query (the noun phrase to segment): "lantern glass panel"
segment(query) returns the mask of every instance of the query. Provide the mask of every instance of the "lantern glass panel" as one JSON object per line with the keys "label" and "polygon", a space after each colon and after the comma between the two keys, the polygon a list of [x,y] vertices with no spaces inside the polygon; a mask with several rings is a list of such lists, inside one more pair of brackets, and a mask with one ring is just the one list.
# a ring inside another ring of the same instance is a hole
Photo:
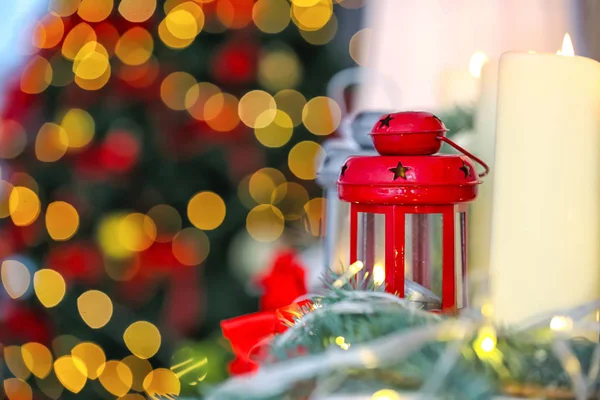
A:
{"label": "lantern glass panel", "polygon": [[337,273],[341,273],[343,269],[348,267],[349,263],[350,239],[350,234],[349,230],[350,224],[350,203],[340,201],[336,193],[328,193],[325,226],[325,251],[326,263],[329,268]]}
{"label": "lantern glass panel", "polygon": [[405,264],[406,278],[411,280],[421,285],[430,290],[441,297],[442,242],[442,214],[405,214]]}
{"label": "lantern glass panel", "polygon": [[357,258],[364,263],[364,267],[362,271],[363,276],[367,271],[371,275],[375,274],[375,280],[379,279],[380,272],[385,270],[385,222],[386,224],[385,214],[373,213],[361,213],[358,213],[358,229]]}
{"label": "lantern glass panel", "polygon": [[467,224],[466,212],[457,212],[455,218],[455,261],[457,308],[464,308],[467,304],[467,297],[466,284],[465,280],[466,276],[467,261],[466,234],[466,222]]}

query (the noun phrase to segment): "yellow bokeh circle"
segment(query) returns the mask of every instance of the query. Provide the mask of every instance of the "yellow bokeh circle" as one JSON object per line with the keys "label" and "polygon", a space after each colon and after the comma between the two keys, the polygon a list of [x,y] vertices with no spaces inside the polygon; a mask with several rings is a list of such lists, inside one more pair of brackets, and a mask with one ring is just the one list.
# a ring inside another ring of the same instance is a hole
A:
{"label": "yellow bokeh circle", "polygon": [[278,186],[285,182],[285,177],[279,170],[272,168],[264,168],[255,172],[250,178],[248,185],[248,190],[251,197],[257,204],[271,204],[273,200],[273,192]]}
{"label": "yellow bokeh circle", "polygon": [[339,106],[334,100],[323,96],[312,98],[304,107],[302,114],[303,123],[310,132],[316,135],[328,135],[335,131],[341,122],[341,110]]}
{"label": "yellow bokeh circle", "polygon": [[79,225],[79,215],[76,209],[70,204],[62,201],[58,201],[49,204],[45,217],[46,227],[49,234],[52,239],[58,241],[64,241],[69,239],[74,236],[78,229]]}
{"label": "yellow bokeh circle", "polygon": [[276,205],[283,215],[286,220],[297,220],[303,217],[304,213],[303,207],[309,199],[308,191],[300,184],[293,182],[284,182],[275,188],[272,195],[272,204]]}
{"label": "yellow bokeh circle", "polygon": [[71,351],[71,355],[77,359],[82,361],[85,366],[85,370],[87,371],[87,378],[91,380],[97,379],[102,373],[105,367],[106,361],[106,357],[104,352],[101,347],[94,343],[88,342],[83,342],[75,345]]}
{"label": "yellow bokeh circle", "polygon": [[322,147],[318,143],[311,141],[304,141],[295,145],[288,154],[288,165],[291,172],[300,179],[307,180],[315,179],[317,170],[318,161],[324,157],[325,153]]}
{"label": "yellow bokeh circle", "polygon": [[280,210],[276,207],[268,204],[263,204],[257,206],[250,211],[246,219],[246,228],[249,234],[256,240],[262,242],[272,242],[278,239],[282,234],[284,230],[284,217]]}
{"label": "yellow bokeh circle", "polygon": [[291,49],[277,49],[263,52],[259,61],[258,78],[260,84],[269,90],[274,91],[283,89],[296,87],[301,81],[303,74],[303,70],[298,56]]}
{"label": "yellow bokeh circle", "polygon": [[121,0],[121,1],[118,7],[118,11],[124,18],[130,22],[137,23],[143,22],[151,18],[154,13],[156,9],[156,0]]}
{"label": "yellow bokeh circle", "polygon": [[224,202],[220,196],[216,193],[207,191],[208,192],[201,192],[192,197],[188,203],[187,210],[188,217],[191,223],[198,228],[204,230],[213,230],[220,226],[224,219],[226,214],[226,207]]}
{"label": "yellow bokeh circle", "polygon": [[105,363],[104,369],[98,379],[103,387],[110,393],[118,397],[126,395],[131,388],[133,380],[132,374],[128,366],[119,361],[112,360]]}
{"label": "yellow bokeh circle", "polygon": [[146,321],[139,321],[130,325],[125,331],[123,337],[125,343],[130,352],[141,359],[148,359],[155,355],[159,350],[161,343],[161,335],[157,327],[151,323]]}
{"label": "yellow bokeh circle", "polygon": [[40,213],[40,201],[36,193],[27,187],[19,186],[15,186],[10,193],[9,200],[9,213],[14,224],[18,226],[28,226],[36,220]]}
{"label": "yellow bokeh circle", "polygon": [[60,125],[65,132],[67,137],[66,141],[69,148],[74,149],[82,148],[88,145],[93,138],[95,133],[95,123],[93,118],[87,111],[77,108],[72,108],[67,111],[63,117]]}
{"label": "yellow bokeh circle", "polygon": [[147,375],[143,381],[143,386],[144,390],[150,398],[157,398],[177,396],[180,394],[181,384],[179,379],[175,373],[168,369],[160,368],[152,371]]}
{"label": "yellow bokeh circle", "polygon": [[156,226],[153,220],[149,217],[141,213],[131,213],[121,219],[118,228],[117,238],[126,249],[132,252],[138,252],[146,250],[153,244],[157,234]]}
{"label": "yellow bokeh circle", "polygon": [[242,122],[246,125],[253,128],[263,128],[272,122],[276,115],[276,103],[274,98],[267,92],[259,90],[254,90],[245,94],[239,101],[238,110],[239,116]]}
{"label": "yellow bokeh circle", "polygon": [[[332,16],[333,14],[333,7],[332,0],[316,0],[315,4],[308,6],[301,6],[296,3],[292,3],[292,10],[291,15],[294,22],[301,30],[312,31],[320,29],[324,27]],[[308,0],[312,2],[314,0]]]}
{"label": "yellow bokeh circle", "polygon": [[97,290],[89,290],[80,295],[77,301],[77,306],[79,314],[85,323],[92,329],[99,329],[106,325],[111,319],[113,312],[113,305],[109,296],[102,292]]}
{"label": "yellow bokeh circle", "polygon": [[51,371],[53,363],[53,358],[49,349],[41,343],[31,342],[21,346],[22,357],[25,364],[30,371],[38,378],[42,379],[46,377]]}
{"label": "yellow bokeh circle", "polygon": [[290,8],[289,3],[285,0],[259,0],[254,4],[252,16],[254,23],[261,31],[272,34],[281,32],[287,27],[290,21]]}
{"label": "yellow bokeh circle", "polygon": [[8,399],[9,400],[29,400],[33,398],[32,390],[29,384],[23,380],[16,378],[8,378],[3,381],[4,392]]}
{"label": "yellow bokeh circle", "polygon": [[275,118],[269,124],[262,128],[255,128],[254,133],[259,142],[265,146],[265,147],[274,148],[280,147],[286,144],[291,138],[294,126],[290,117],[284,112],[277,109]]}
{"label": "yellow bokeh circle", "polygon": [[54,371],[61,384],[68,390],[74,393],[79,393],[84,387],[88,377],[87,367],[83,361],[77,357],[66,355],[57,359],[54,363]]}
{"label": "yellow bokeh circle", "polygon": [[107,18],[111,14],[114,4],[114,0],[82,0],[78,8],[78,15],[84,20],[90,22],[98,22],[102,21]]}
{"label": "yellow bokeh circle", "polygon": [[66,292],[66,284],[64,279],[61,274],[54,270],[48,269],[41,269],[36,272],[33,279],[34,291],[38,299],[46,308],[50,308],[54,307],[60,303],[64,297]]}
{"label": "yellow bokeh circle", "polygon": [[149,60],[154,49],[154,42],[150,33],[145,29],[141,27],[133,27],[124,33],[119,39],[115,48],[115,53],[124,64],[135,66],[143,64]]}
{"label": "yellow bokeh circle", "polygon": [[330,19],[321,29],[308,31],[300,29],[300,34],[304,39],[307,42],[313,45],[324,45],[328,43],[333,39],[337,32],[338,28],[338,22],[337,18],[335,14],[333,14]]}
{"label": "yellow bokeh circle", "polygon": [[188,92],[197,82],[193,76],[185,72],[174,72],[167,76],[162,82],[160,91],[163,102],[170,108],[174,110],[186,110],[186,96]]}
{"label": "yellow bokeh circle", "polygon": [[90,42],[94,42],[98,39],[96,33],[90,25],[84,22],[81,22],[69,31],[63,42],[61,51],[62,51],[63,56],[69,60],[74,60],[77,55],[83,46]]}

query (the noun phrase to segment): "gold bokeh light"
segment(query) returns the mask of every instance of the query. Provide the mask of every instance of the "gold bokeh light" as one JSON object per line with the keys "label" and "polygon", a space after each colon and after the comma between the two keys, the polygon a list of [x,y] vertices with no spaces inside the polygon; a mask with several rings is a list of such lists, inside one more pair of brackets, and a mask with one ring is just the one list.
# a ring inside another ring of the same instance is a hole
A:
{"label": "gold bokeh light", "polygon": [[35,192],[29,188],[22,186],[16,186],[10,191],[9,202],[9,213],[14,224],[18,226],[27,226],[33,223],[39,216],[41,207],[39,198]]}
{"label": "gold bokeh light", "polygon": [[285,177],[279,170],[272,168],[262,168],[254,173],[250,178],[248,184],[248,190],[251,197],[257,204],[270,204],[273,199],[273,192],[278,186],[285,182]]}
{"label": "gold bokeh light", "polygon": [[115,53],[124,64],[135,66],[143,64],[148,61],[151,56],[154,49],[154,42],[150,33],[145,29],[141,27],[133,27],[124,33],[119,39],[115,48]]}
{"label": "gold bokeh light", "polygon": [[156,0],[146,0],[142,1],[138,0],[121,0],[118,7],[119,12],[127,21],[135,23],[140,23],[150,19],[153,15],[156,9]]}
{"label": "gold bokeh light", "polygon": [[172,242],[172,252],[176,259],[182,264],[188,266],[195,266],[201,264],[207,257],[210,251],[210,244],[207,235],[201,230],[192,227],[184,229],[175,236]]}
{"label": "gold bokeh light", "polygon": [[160,91],[163,102],[170,108],[174,110],[186,110],[186,96],[188,92],[197,82],[193,76],[185,72],[173,72],[163,80]]}
{"label": "gold bokeh light", "polygon": [[142,359],[148,359],[155,355],[159,350],[161,343],[161,335],[157,327],[152,323],[145,321],[137,321],[129,326],[125,331],[123,337],[125,344],[131,353]]}
{"label": "gold bokeh light", "polygon": [[77,14],[84,20],[90,22],[98,22],[102,21],[107,18],[111,14],[114,4],[114,0],[82,0],[78,8]]}
{"label": "gold bokeh light", "polygon": [[236,128],[240,121],[238,114],[238,99],[230,93],[217,93],[206,101],[205,108],[206,123],[213,129],[220,132],[227,132]]}
{"label": "gold bokeh light", "polygon": [[304,227],[307,232],[316,237],[324,236],[325,232],[322,228],[324,225],[326,209],[326,203],[325,199],[321,197],[316,198],[312,199],[305,204],[303,208],[304,210]]}
{"label": "gold bokeh light", "polygon": [[36,25],[33,34],[33,45],[42,49],[54,48],[61,40],[64,33],[64,24],[62,20],[59,16],[52,14],[48,14],[39,21]]}
{"label": "gold bokeh light", "polygon": [[[214,97],[221,93],[220,89],[214,84],[207,82],[199,82],[191,87],[186,94],[185,99],[185,106],[190,115],[196,119],[201,121],[207,119],[206,114],[210,115],[211,119],[220,113],[220,108],[222,108],[224,103],[224,97]],[[207,102],[211,99],[211,103],[207,109]],[[220,104],[215,103],[215,101],[220,101]],[[216,106],[219,108],[215,110]]]}
{"label": "gold bokeh light", "polygon": [[57,202],[50,203],[46,211],[45,220],[48,233],[53,240],[60,241],[64,241],[69,239],[74,236],[78,229],[79,225],[79,215],[76,209],[71,204],[61,201],[55,201]]}
{"label": "gold bokeh light", "polygon": [[276,115],[272,122],[262,128],[255,128],[254,133],[259,142],[266,147],[273,148],[277,148],[286,144],[291,138],[294,126],[292,121],[288,114],[280,110],[276,110]]}
{"label": "gold bokeh light", "polygon": [[58,379],[66,389],[74,393],[78,393],[82,390],[86,383],[88,374],[87,368],[84,362],[80,358],[69,355],[61,357],[54,362],[54,370]]}
{"label": "gold bokeh light", "polygon": [[9,378],[4,380],[3,385],[5,394],[8,400],[31,400],[33,397],[33,393],[30,385],[26,382],[17,378]]}
{"label": "gold bokeh light", "polygon": [[259,0],[254,4],[252,16],[254,23],[262,32],[272,34],[281,32],[287,27],[290,21],[290,8],[289,3],[285,0]]}
{"label": "gold bokeh light", "polygon": [[44,307],[49,308],[54,307],[60,303],[64,297],[66,292],[66,284],[64,279],[61,274],[54,270],[48,269],[41,269],[36,272],[33,279],[34,291],[38,299]]}
{"label": "gold bokeh light", "polygon": [[288,165],[291,172],[300,179],[307,180],[315,179],[317,168],[317,160],[323,158],[325,153],[322,147],[318,143],[311,141],[304,141],[295,145],[288,154]]}
{"label": "gold bokeh light", "polygon": [[94,343],[90,342],[82,342],[74,346],[71,351],[71,355],[75,358],[82,361],[85,366],[85,371],[87,371],[87,378],[91,380],[95,380],[101,375],[104,370],[106,362],[106,357],[104,352],[101,347]]}
{"label": "gold bokeh light", "polygon": [[48,348],[42,344],[34,342],[30,342],[25,344],[21,347],[22,357],[25,364],[30,371],[37,377],[43,379],[49,374],[52,368],[53,362],[52,354]]}
{"label": "gold bokeh light", "polygon": [[334,100],[323,96],[312,98],[304,107],[302,114],[303,123],[310,132],[316,135],[328,135],[334,132],[338,127],[341,122],[341,110],[339,106]]}
{"label": "gold bokeh light", "polygon": [[113,360],[106,362],[103,372],[99,375],[99,380],[102,386],[111,394],[118,397],[126,395],[131,388],[133,380],[133,376],[131,371],[128,366],[121,362],[116,360]]}
{"label": "gold bokeh light", "polygon": [[240,99],[238,112],[241,120],[247,126],[254,128],[263,128],[272,122],[276,115],[276,103],[274,98],[267,92],[259,90],[254,90],[247,93]]}
{"label": "gold bokeh light", "polygon": [[150,398],[165,398],[163,397],[172,398],[180,394],[181,386],[179,379],[174,372],[168,369],[159,368],[150,372],[145,378],[143,382],[144,390]]}
{"label": "gold bokeh light", "polygon": [[187,210],[188,217],[191,223],[198,228],[204,230],[213,230],[220,226],[224,219],[226,214],[226,207],[222,198],[216,193],[207,191],[198,193],[192,197],[188,203]]}
{"label": "gold bokeh light", "polygon": [[338,28],[338,21],[336,15],[332,14],[331,18],[329,20],[321,29],[308,31],[300,29],[300,33],[304,40],[309,43],[313,45],[324,45],[330,42],[334,37],[337,32]]}
{"label": "gold bokeh light", "polygon": [[248,214],[246,220],[246,229],[251,237],[260,242],[272,242],[278,239],[282,235],[284,228],[284,217],[280,210],[276,207],[268,204],[264,204],[254,207]]}
{"label": "gold bokeh light", "polygon": [[77,108],[72,108],[65,113],[61,121],[60,125],[66,134],[66,141],[69,149],[79,149],[88,145],[94,137],[95,131],[95,123],[93,118],[87,111]]}
{"label": "gold bokeh light", "polygon": [[92,329],[98,329],[104,327],[111,319],[113,312],[113,305],[109,296],[102,292],[97,290],[89,290],[80,295],[77,301],[77,306],[79,314],[85,323]]}
{"label": "gold bokeh light", "polygon": [[50,0],[49,2],[48,11],[58,16],[63,17],[68,17],[76,12],[82,0]]}
{"label": "gold bokeh light", "polygon": [[264,51],[260,58],[259,62],[258,79],[260,84],[270,91],[276,91],[288,88],[296,87],[302,80],[303,70],[298,57],[291,49],[282,48]]}
{"label": "gold bokeh light", "polygon": [[315,0],[317,1],[309,0],[303,1],[304,3],[308,2],[315,3],[308,6],[304,5],[302,6],[297,3],[299,2],[293,2],[291,15],[294,22],[300,29],[307,31],[312,31],[320,29],[325,26],[333,14],[333,7],[332,0]]}
{"label": "gold bokeh light", "polygon": [[63,42],[61,51],[62,51],[63,56],[69,60],[74,60],[77,55],[83,46],[90,42],[94,42],[98,39],[96,33],[90,25],[84,22],[81,22],[70,30]]}

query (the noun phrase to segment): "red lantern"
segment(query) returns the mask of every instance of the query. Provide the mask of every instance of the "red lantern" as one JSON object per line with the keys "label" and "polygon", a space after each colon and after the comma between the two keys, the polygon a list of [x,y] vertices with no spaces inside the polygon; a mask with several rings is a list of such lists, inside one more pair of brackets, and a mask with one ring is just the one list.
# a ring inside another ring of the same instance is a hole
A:
{"label": "red lantern", "polygon": [[[442,121],[433,114],[425,112],[402,112],[383,116],[372,129],[371,136],[379,156],[351,156],[341,169],[338,185],[340,199],[350,203],[350,262],[362,261],[366,271],[375,274],[385,272],[386,291],[405,297],[410,288],[420,287],[429,294],[432,289],[432,273],[441,273],[441,301],[434,307],[448,312],[466,305],[465,281],[467,245],[466,241],[467,211],[468,203],[476,199],[479,178],[487,174],[488,168],[486,164],[445,137],[447,130]],[[436,154],[444,141],[464,154]],[[472,159],[482,165],[486,171],[477,175]]]}

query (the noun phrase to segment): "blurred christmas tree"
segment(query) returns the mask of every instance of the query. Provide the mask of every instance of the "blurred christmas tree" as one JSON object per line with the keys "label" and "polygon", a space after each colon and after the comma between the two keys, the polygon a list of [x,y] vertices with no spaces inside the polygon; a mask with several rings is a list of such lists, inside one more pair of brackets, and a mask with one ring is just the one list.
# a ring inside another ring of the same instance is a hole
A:
{"label": "blurred christmas tree", "polygon": [[195,391],[198,384],[224,379],[227,347],[219,340],[218,321],[256,309],[255,298],[247,294],[244,280],[254,275],[231,259],[261,259],[250,250],[289,240],[283,229],[306,234],[302,220],[319,220],[320,197],[313,183],[315,158],[320,155],[319,137],[333,133],[341,121],[340,109],[333,100],[323,96],[329,76],[351,63],[326,46],[337,35],[337,10],[360,7],[360,0],[165,0],[51,0],[48,13],[37,23],[33,36],[35,51],[14,83],[3,112],[0,136],[0,156],[3,160],[0,193],[2,280],[5,291],[0,294],[0,342],[5,345],[2,371],[5,392],[10,399],[32,392],[52,398],[109,398],[139,391],[152,395]]}

